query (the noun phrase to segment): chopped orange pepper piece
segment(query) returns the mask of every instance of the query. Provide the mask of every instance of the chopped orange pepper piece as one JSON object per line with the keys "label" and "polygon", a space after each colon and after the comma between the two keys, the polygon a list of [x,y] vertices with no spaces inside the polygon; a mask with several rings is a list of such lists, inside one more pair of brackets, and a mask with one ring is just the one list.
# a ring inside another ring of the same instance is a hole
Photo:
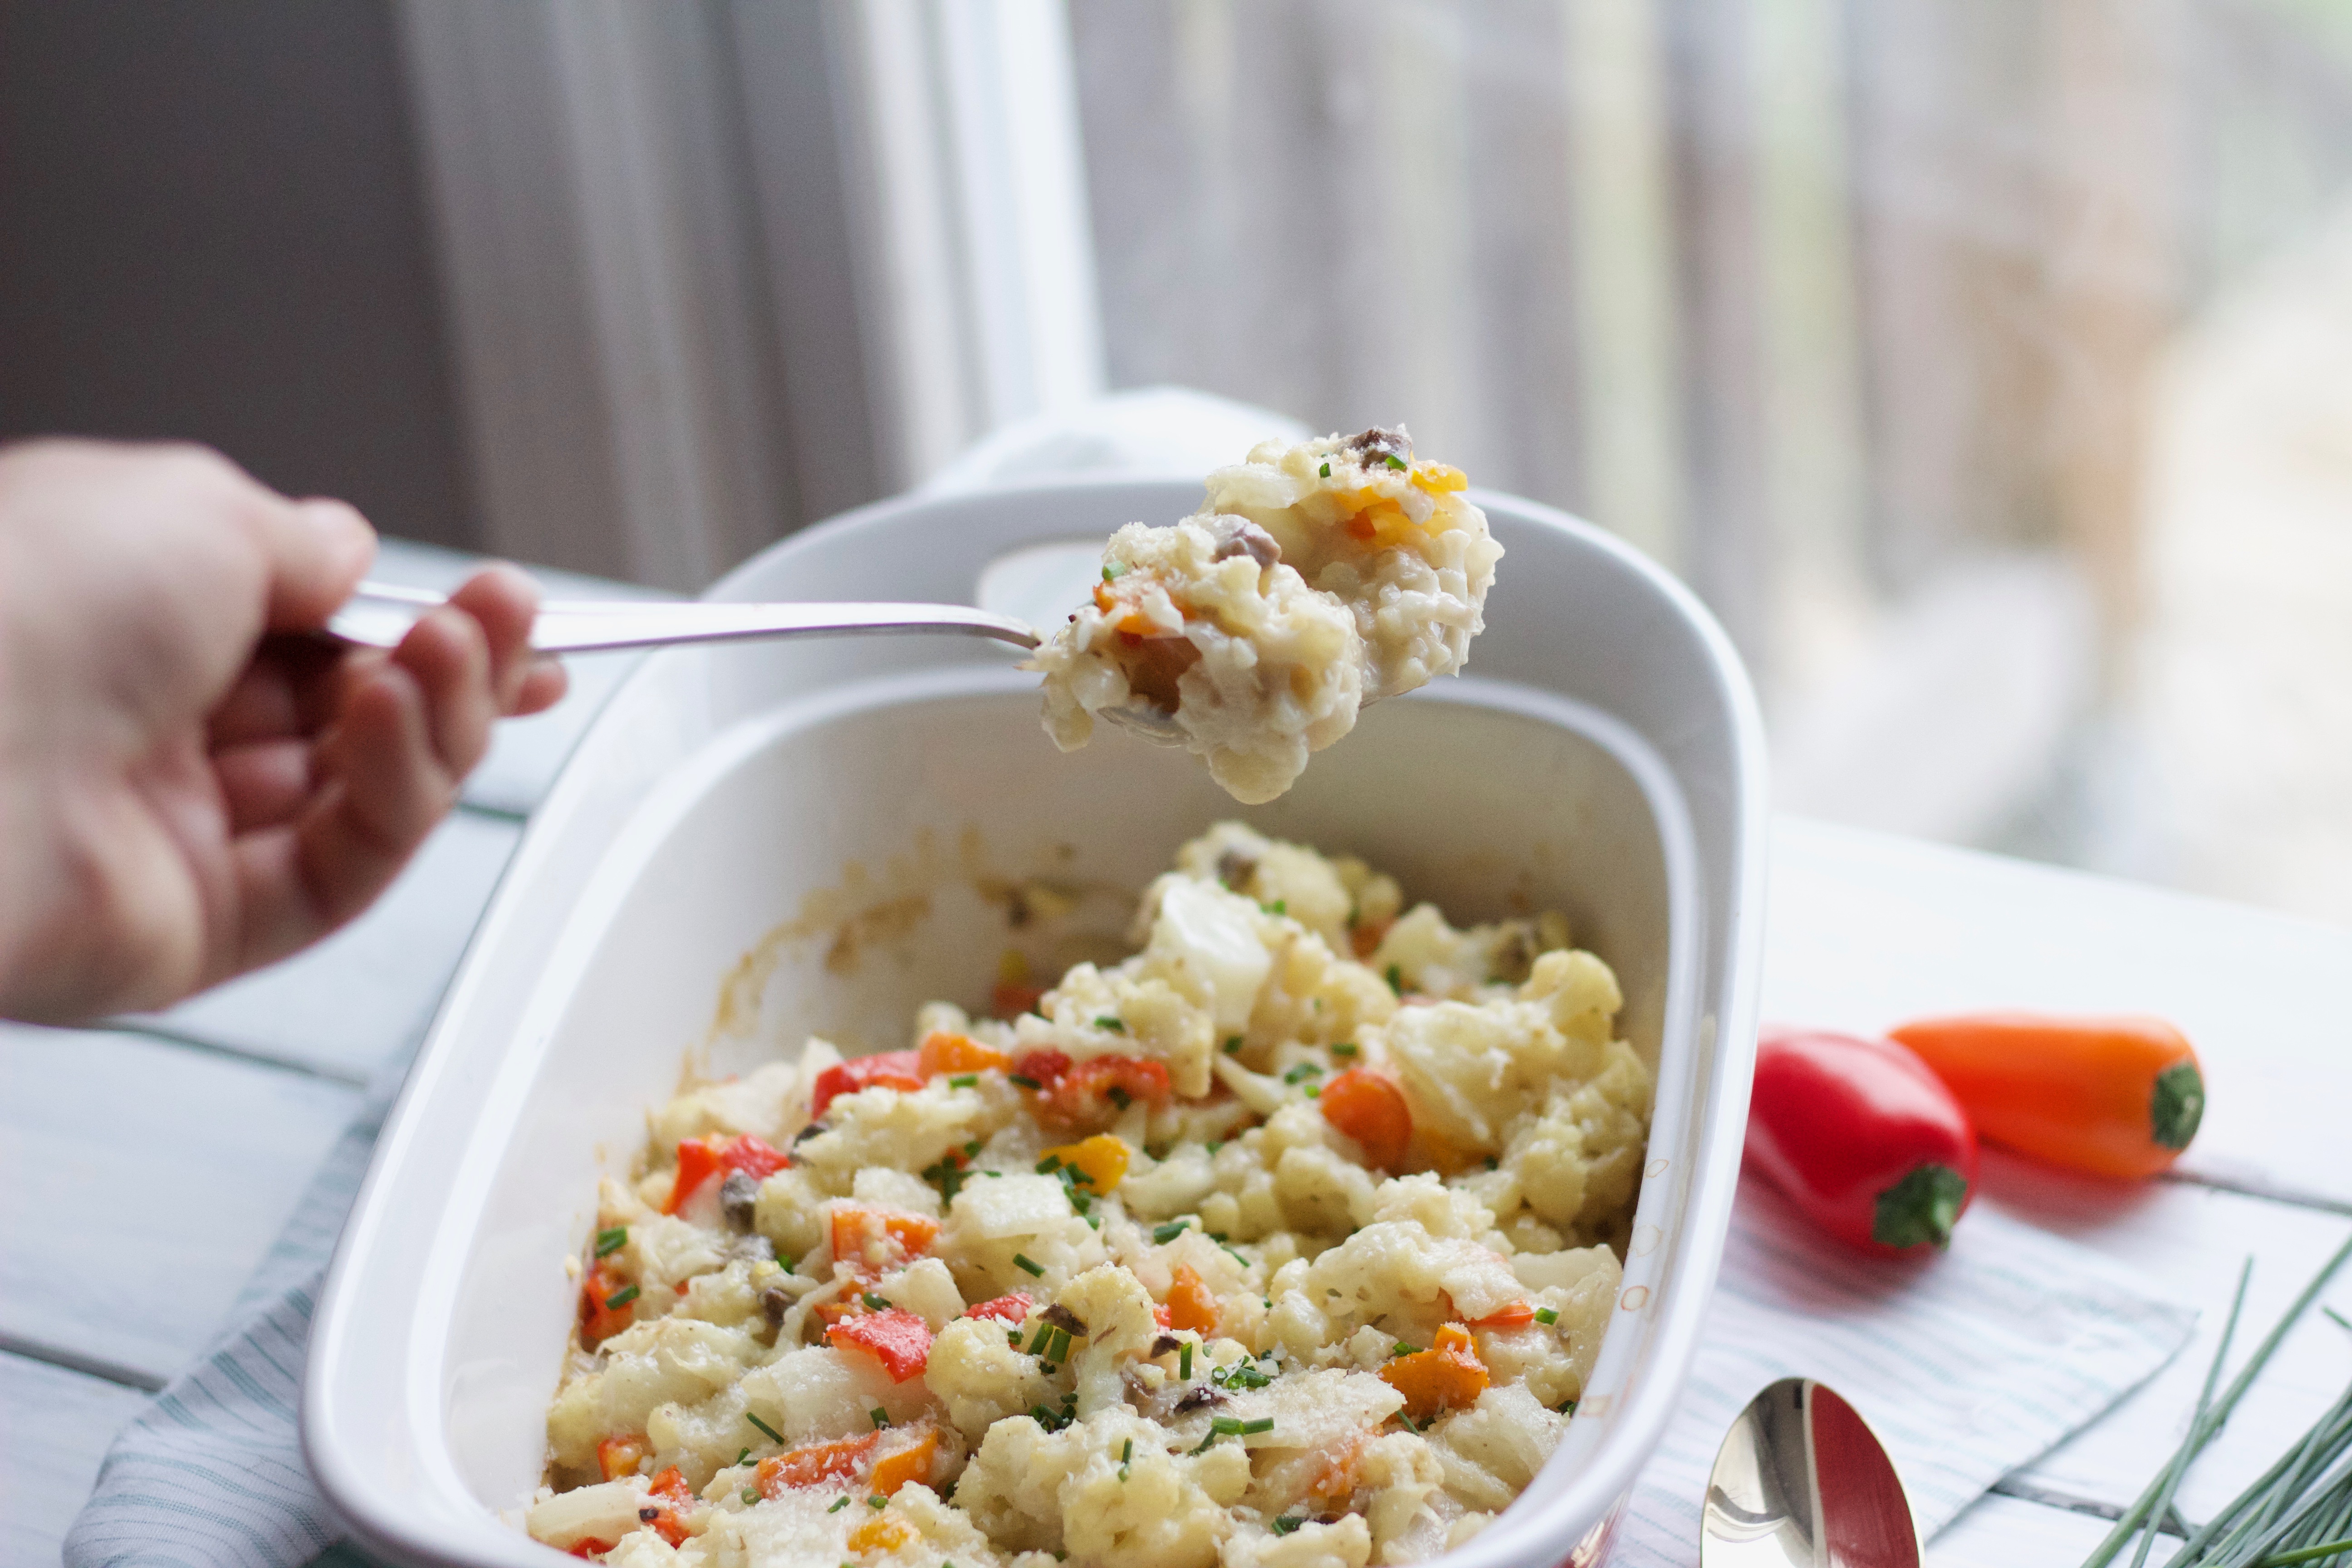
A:
{"label": "chopped orange pepper piece", "polygon": [[884,1514],[870,1519],[851,1532],[847,1541],[848,1549],[857,1552],[895,1551],[916,1539],[916,1532],[906,1523]]}
{"label": "chopped orange pepper piece", "polygon": [[1357,1067],[1339,1073],[1325,1085],[1318,1101],[1326,1121],[1359,1143],[1372,1164],[1392,1173],[1402,1168],[1413,1131],[1412,1112],[1402,1089],[1391,1075],[1375,1068]]}
{"label": "chopped orange pepper piece", "polygon": [[964,1035],[944,1031],[930,1033],[922,1042],[919,1055],[920,1069],[925,1077],[1009,1069],[1012,1058]]}
{"label": "chopped orange pepper piece", "polygon": [[[635,1321],[634,1289],[624,1277],[603,1262],[591,1268],[583,1280],[579,1308],[581,1342],[583,1348],[593,1349],[600,1342],[632,1326]],[[631,1291],[629,1298],[614,1304],[613,1300],[625,1290]]]}
{"label": "chopped orange pepper piece", "polygon": [[608,1436],[597,1444],[596,1450],[600,1471],[604,1479],[609,1481],[635,1473],[646,1450],[646,1438],[639,1434]]}
{"label": "chopped orange pepper piece", "polygon": [[880,1441],[879,1431],[840,1440],[806,1446],[761,1459],[755,1470],[756,1484],[764,1496],[773,1500],[787,1487],[814,1487],[831,1481],[855,1479]]}
{"label": "chopped orange pepper piece", "polygon": [[861,1278],[874,1279],[927,1252],[939,1233],[940,1223],[927,1216],[855,1208],[835,1210],[830,1226],[835,1262],[846,1265]]}
{"label": "chopped orange pepper piece", "polygon": [[926,1429],[919,1441],[900,1448],[878,1459],[874,1468],[871,1482],[872,1493],[888,1497],[908,1483],[929,1483],[938,1441],[936,1429]]}
{"label": "chopped orange pepper piece", "polygon": [[688,1535],[677,1510],[692,1507],[696,1499],[678,1468],[669,1466],[654,1478],[649,1488],[648,1498],[659,1500],[639,1512],[641,1521],[650,1525],[667,1544],[674,1548],[682,1544]]}
{"label": "chopped orange pepper piece", "polygon": [[1478,1356],[1470,1332],[1460,1325],[1448,1323],[1438,1328],[1433,1348],[1395,1358],[1381,1367],[1378,1374],[1405,1397],[1407,1412],[1419,1421],[1430,1420],[1445,1408],[1467,1406],[1489,1385],[1489,1373]]}
{"label": "chopped orange pepper piece", "polygon": [[1188,1265],[1180,1265],[1175,1270],[1167,1302],[1171,1328],[1206,1334],[1213,1331],[1219,1323],[1221,1313],[1218,1300],[1194,1269]]}
{"label": "chopped orange pepper piece", "polygon": [[1461,491],[1467,489],[1468,481],[1465,472],[1449,465],[1426,461],[1414,464],[1410,479],[1413,485],[1428,493],[1437,494]]}
{"label": "chopped orange pepper piece", "polygon": [[1120,1184],[1131,1158],[1127,1145],[1118,1137],[1106,1133],[1091,1136],[1076,1143],[1062,1145],[1046,1150],[1044,1156],[1080,1173],[1094,1195],[1107,1194]]}

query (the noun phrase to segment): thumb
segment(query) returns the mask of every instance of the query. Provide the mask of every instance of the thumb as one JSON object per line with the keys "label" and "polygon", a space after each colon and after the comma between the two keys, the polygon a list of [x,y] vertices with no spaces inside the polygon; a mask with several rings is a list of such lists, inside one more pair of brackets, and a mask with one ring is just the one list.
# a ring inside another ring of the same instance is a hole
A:
{"label": "thumb", "polygon": [[252,516],[268,570],[267,628],[274,632],[316,630],[348,599],[375,557],[376,533],[356,509],[340,500],[315,499],[286,501],[254,510]]}

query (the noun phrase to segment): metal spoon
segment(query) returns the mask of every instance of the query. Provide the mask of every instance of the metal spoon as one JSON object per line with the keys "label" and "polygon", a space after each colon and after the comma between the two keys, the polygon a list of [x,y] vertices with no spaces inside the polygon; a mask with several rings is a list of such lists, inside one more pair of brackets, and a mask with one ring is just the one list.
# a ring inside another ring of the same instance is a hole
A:
{"label": "metal spoon", "polygon": [[1704,1568],[1918,1568],[1922,1556],[1916,1528],[1900,1479],[1879,1439],[1847,1402],[1829,1387],[1809,1379],[1789,1378],[1762,1389],[1732,1424],[1718,1452],[1704,1503],[1700,1557]]}
{"label": "metal spoon", "polygon": [[[1041,635],[1025,622],[967,605],[856,603],[752,604],[709,602],[550,602],[541,605],[531,641],[538,651],[561,654],[683,644],[813,636],[925,633],[978,636],[1034,650]],[[394,647],[419,616],[445,601],[440,594],[369,582],[330,620],[328,631],[346,642],[374,647]]]}

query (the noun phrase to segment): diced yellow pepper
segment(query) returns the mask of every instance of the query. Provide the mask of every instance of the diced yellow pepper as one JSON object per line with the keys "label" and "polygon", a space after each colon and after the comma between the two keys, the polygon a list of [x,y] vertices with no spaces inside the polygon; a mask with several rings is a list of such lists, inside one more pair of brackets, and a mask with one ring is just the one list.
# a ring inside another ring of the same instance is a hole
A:
{"label": "diced yellow pepper", "polygon": [[1448,465],[1433,462],[1422,462],[1414,466],[1411,477],[1413,485],[1428,493],[1438,494],[1466,490],[1468,481],[1465,472]]}
{"label": "diced yellow pepper", "polygon": [[846,1542],[852,1552],[894,1552],[916,1540],[916,1532],[911,1527],[886,1513],[871,1518],[850,1532]]}
{"label": "diced yellow pepper", "polygon": [[1045,1159],[1059,1161],[1060,1165],[1079,1172],[1092,1195],[1108,1194],[1122,1180],[1129,1162],[1129,1152],[1121,1139],[1108,1133],[1093,1135],[1077,1143],[1059,1146],[1045,1151]]}

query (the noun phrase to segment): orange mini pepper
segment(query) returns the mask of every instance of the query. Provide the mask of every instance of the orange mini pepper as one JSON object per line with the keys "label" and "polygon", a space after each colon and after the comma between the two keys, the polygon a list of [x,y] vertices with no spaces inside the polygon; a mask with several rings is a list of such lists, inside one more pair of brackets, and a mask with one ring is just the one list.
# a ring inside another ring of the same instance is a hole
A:
{"label": "orange mini pepper", "polygon": [[2150,1176],[2169,1167],[2197,1131],[2205,1104],[2205,1087],[2195,1051],[2179,1029],[2158,1018],[2129,1016],[2067,1016],[2004,1012],[1937,1017],[1910,1022],[1889,1033],[1927,1062],[1967,1110],[1983,1139],[2053,1163],[2098,1175],[2127,1178]]}
{"label": "orange mini pepper", "polygon": [[1401,1087],[1385,1069],[1359,1066],[1340,1072],[1323,1087],[1318,1104],[1327,1121],[1359,1143],[1370,1163],[1390,1173],[1402,1169],[1414,1130],[1410,1107]]}

